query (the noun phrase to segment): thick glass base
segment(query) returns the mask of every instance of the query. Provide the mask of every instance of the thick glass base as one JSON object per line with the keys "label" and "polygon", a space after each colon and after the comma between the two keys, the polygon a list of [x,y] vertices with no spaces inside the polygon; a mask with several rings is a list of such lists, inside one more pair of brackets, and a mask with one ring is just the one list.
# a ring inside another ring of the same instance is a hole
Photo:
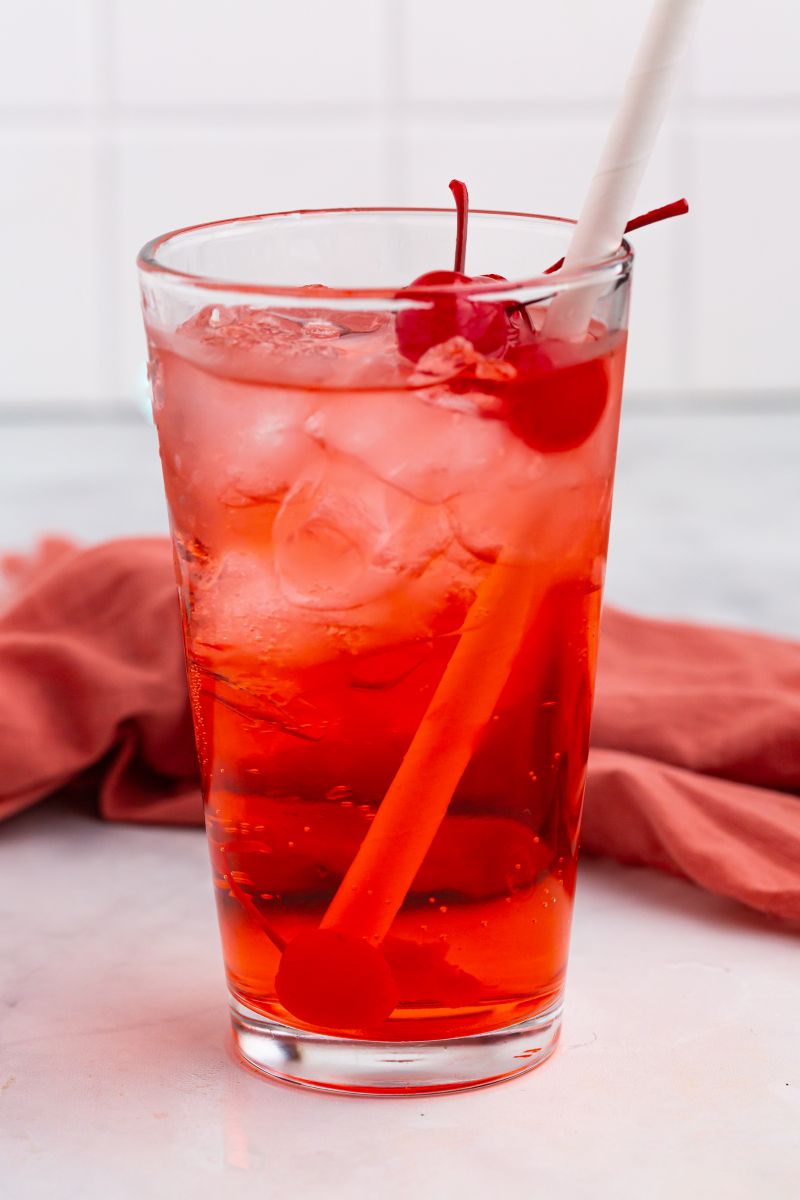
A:
{"label": "thick glass base", "polygon": [[258,1071],[282,1081],[320,1090],[369,1095],[425,1094],[457,1091],[489,1085],[527,1072],[544,1062],[554,1051],[560,1032],[562,1001],[520,1023],[486,1033],[438,1041],[376,1042],[321,1035],[295,1029],[266,1018],[235,1000],[231,1003],[234,1040],[243,1059]]}

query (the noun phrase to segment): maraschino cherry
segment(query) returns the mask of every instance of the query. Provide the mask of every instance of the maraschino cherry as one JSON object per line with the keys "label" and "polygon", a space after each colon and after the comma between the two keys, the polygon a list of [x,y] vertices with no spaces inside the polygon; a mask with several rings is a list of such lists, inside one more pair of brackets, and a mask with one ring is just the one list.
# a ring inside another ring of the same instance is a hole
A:
{"label": "maraschino cherry", "polygon": [[[449,185],[456,201],[457,219],[456,246],[453,270],[435,270],[424,273],[398,294],[399,298],[427,302],[427,306],[410,308],[399,312],[396,319],[396,332],[400,350],[405,357],[416,363],[431,348],[457,336],[468,339],[477,351],[484,356],[501,356],[508,345],[511,327],[505,304],[499,303],[480,303],[459,292],[458,286],[500,280],[500,276],[469,276],[464,273],[468,216],[468,190],[463,182],[453,179]],[[430,291],[437,288],[443,289],[440,294]]]}
{"label": "maraschino cherry", "polygon": [[[457,220],[454,270],[427,271],[397,296],[425,302],[425,307],[418,306],[398,312],[395,329],[401,354],[416,363],[430,350],[454,338],[466,339],[483,358],[501,359],[515,369],[502,379],[469,379],[469,372],[461,372],[458,386],[472,386],[495,395],[501,404],[484,415],[506,420],[514,432],[532,448],[545,453],[570,450],[585,442],[598,425],[607,404],[609,381],[605,356],[586,353],[591,347],[546,339],[536,330],[524,305],[473,299],[467,289],[471,285],[505,281],[501,275],[468,276],[464,273],[468,222],[468,192],[465,183],[453,179],[449,185],[456,202]],[[628,222],[627,232],[689,211],[685,199],[646,213]],[[555,273],[563,264],[563,258],[545,270],[545,274]]]}
{"label": "maraschino cherry", "polygon": [[398,989],[392,972],[381,950],[365,939],[333,928],[317,928],[300,934],[289,943],[282,955],[276,979],[276,991],[279,999],[289,1012],[309,1024],[355,1032],[370,1031],[387,1019],[398,1002]]}
{"label": "maraschino cherry", "polygon": [[565,452],[584,443],[596,429],[604,413],[609,393],[608,359],[603,355],[579,359],[570,345],[541,339],[512,349],[508,359],[517,369],[516,377],[497,388],[503,405],[498,415],[507,422],[512,431],[530,447],[542,453]]}

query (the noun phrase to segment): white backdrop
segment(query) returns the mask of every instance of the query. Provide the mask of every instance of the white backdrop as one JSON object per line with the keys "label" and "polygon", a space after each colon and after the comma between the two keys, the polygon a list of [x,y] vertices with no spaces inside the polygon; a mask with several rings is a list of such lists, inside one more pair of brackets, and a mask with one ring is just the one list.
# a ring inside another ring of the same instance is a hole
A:
{"label": "white backdrop", "polygon": [[[3,163],[0,313],[0,399],[112,403],[132,398],[140,385],[143,352],[133,259],[144,239],[176,225],[223,216],[299,206],[398,203],[447,204],[450,176],[467,179],[474,205],[576,214],[621,78],[647,11],[645,0],[202,0],[2,0],[0,7],[0,148]],[[708,0],[697,42],[637,204],[638,211],[686,194],[693,208],[691,217],[640,234],[628,392],[791,389],[800,381],[796,341],[800,190],[800,4],[793,0]]]}

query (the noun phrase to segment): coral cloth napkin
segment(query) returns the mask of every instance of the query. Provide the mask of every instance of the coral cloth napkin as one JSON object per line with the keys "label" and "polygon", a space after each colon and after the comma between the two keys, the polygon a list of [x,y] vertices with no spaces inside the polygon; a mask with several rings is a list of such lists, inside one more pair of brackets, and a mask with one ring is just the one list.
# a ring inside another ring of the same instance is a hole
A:
{"label": "coral cloth napkin", "polygon": [[[635,617],[619,611],[605,610],[583,836],[583,850],[678,873],[706,888],[778,917],[800,920],[800,644],[750,634]],[[51,538],[32,559],[8,556],[4,564],[14,595],[0,618],[0,817],[7,816],[83,777],[98,780],[100,813],[108,819],[195,825],[202,822],[170,550],[165,538],[120,540],[81,550]]]}

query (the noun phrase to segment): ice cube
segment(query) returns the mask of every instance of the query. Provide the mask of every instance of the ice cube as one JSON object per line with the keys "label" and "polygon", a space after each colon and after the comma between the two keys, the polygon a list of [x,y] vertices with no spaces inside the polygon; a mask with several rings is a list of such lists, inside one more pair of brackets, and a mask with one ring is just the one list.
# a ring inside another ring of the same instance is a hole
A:
{"label": "ice cube", "polygon": [[536,468],[535,457],[500,421],[485,418],[475,411],[462,411],[424,401],[424,393],[383,393],[343,395],[316,410],[305,423],[305,429],[324,446],[359,460],[378,477],[415,498],[429,504],[440,504],[463,492],[494,488],[499,480],[513,476],[523,482]]}
{"label": "ice cube", "polygon": [[220,560],[216,570],[207,574],[204,584],[196,589],[191,620],[193,638],[218,648],[253,646],[264,642],[269,636],[269,625],[280,616],[281,594],[268,560],[259,556],[239,551],[231,551]]}
{"label": "ice cube", "polygon": [[302,418],[311,409],[311,400],[293,393],[288,395],[271,388],[269,395],[264,395],[260,413],[248,421],[246,414],[242,414],[240,426],[230,432],[228,446],[229,460],[225,466],[221,492],[222,502],[233,507],[279,499],[303,472],[313,471],[325,456],[318,445],[302,428]]}
{"label": "ice cube", "polygon": [[244,306],[208,306],[187,320],[174,335],[174,345],[187,357],[204,364],[219,373],[234,374],[243,379],[264,380],[308,386],[337,386],[394,385],[407,373],[401,362],[389,314],[384,312],[338,312],[331,309],[297,307],[274,310],[254,309]]}
{"label": "ice cube", "polygon": [[216,570],[207,571],[203,585],[194,589],[189,631],[195,644],[215,652],[223,665],[228,651],[236,662],[248,657],[267,659],[272,670],[277,673],[284,667],[307,666],[327,661],[337,656],[342,650],[342,631],[312,614],[299,612],[285,597],[278,581],[272,560],[267,554],[230,551],[219,560]]}
{"label": "ice cube", "polygon": [[499,486],[489,490],[465,493],[454,498],[447,505],[454,533],[459,543],[479,560],[488,563],[494,563],[502,551],[505,561],[526,562],[532,561],[539,551],[538,536],[542,522],[536,518],[537,504],[541,504],[543,494],[532,487],[507,487]]}
{"label": "ice cube", "polygon": [[161,352],[159,364],[163,402],[156,414],[168,493],[177,524],[188,534],[207,539],[224,513],[220,505],[241,506],[281,497],[302,469],[310,467],[321,455],[318,445],[302,428],[313,408],[314,394],[295,389],[261,386],[215,376],[173,354]]}
{"label": "ice cube", "polygon": [[[310,347],[304,343],[316,341],[318,335],[316,314],[308,314],[314,327],[307,331],[302,309],[293,313],[253,308],[242,305],[228,307],[219,305],[205,307],[186,321],[177,332],[181,340],[199,342],[209,348],[218,348],[223,350],[263,348],[282,354],[292,354],[301,347],[306,353]],[[325,341],[328,336],[337,337],[341,331],[330,325],[331,333],[319,339]],[[329,352],[322,347],[321,353]]]}
{"label": "ice cube", "polygon": [[320,610],[349,610],[365,604],[401,586],[404,579],[419,576],[453,537],[445,513],[422,504],[370,474],[355,463],[330,458],[323,467],[303,474],[284,499],[274,523],[276,573],[285,594],[294,604]]}

